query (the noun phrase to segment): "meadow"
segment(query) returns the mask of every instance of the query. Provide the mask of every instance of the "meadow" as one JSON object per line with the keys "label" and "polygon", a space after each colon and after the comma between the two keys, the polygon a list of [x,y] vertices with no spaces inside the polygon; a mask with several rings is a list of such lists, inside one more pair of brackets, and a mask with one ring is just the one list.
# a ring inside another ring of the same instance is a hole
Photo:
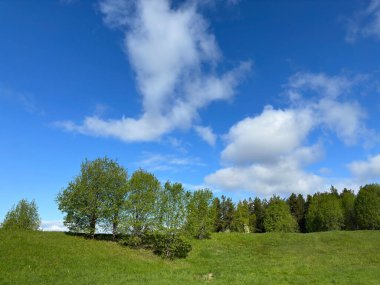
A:
{"label": "meadow", "polygon": [[357,284],[380,284],[380,231],[337,231],[305,234],[295,233],[268,233],[262,234],[216,233],[208,240],[192,240],[192,250],[187,258],[171,261],[156,256],[150,251],[141,249],[137,250],[121,246],[113,242],[101,240],[91,240],[58,232],[21,232],[0,230],[0,284]]}

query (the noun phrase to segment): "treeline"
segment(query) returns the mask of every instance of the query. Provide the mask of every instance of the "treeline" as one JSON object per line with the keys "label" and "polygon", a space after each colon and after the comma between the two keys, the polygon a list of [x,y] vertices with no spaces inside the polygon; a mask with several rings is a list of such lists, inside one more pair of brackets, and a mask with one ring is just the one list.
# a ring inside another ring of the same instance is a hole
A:
{"label": "treeline", "polygon": [[300,194],[292,194],[286,199],[275,196],[269,199],[250,198],[236,203],[226,196],[214,197],[210,190],[204,189],[192,192],[186,191],[180,183],[166,182],[163,186],[154,175],[141,169],[137,170],[129,177],[127,171],[116,162],[106,157],[82,162],[80,174],[57,196],[57,202],[60,210],[65,213],[64,223],[72,233],[87,233],[90,237],[94,237],[96,230],[111,232],[115,240],[119,239],[122,244],[138,247],[140,246],[151,247],[158,253],[167,257],[185,256],[191,247],[183,237],[192,237],[200,239],[208,238],[212,232],[243,232],[247,233],[280,232],[310,232],[335,230],[380,229],[380,185],[372,184],[361,187],[357,195],[351,190],[344,189],[340,194],[333,186],[329,192],[310,195],[305,198]]}
{"label": "treeline", "polygon": [[230,198],[223,196],[220,199],[217,197],[213,199],[212,207],[215,214],[213,218],[213,231],[218,232],[230,231],[251,233],[252,232],[258,233],[269,232],[313,232],[337,230],[355,230],[359,229],[370,230],[380,229],[380,184],[369,184],[360,188],[357,196],[352,190],[344,189],[340,194],[335,187],[331,186],[330,191],[322,193],[318,192],[313,195],[307,195],[306,199],[300,194],[297,195],[293,193],[286,199],[282,199],[278,196],[274,196],[268,200],[257,198],[240,201],[235,205]]}
{"label": "treeline", "polygon": [[[152,173],[139,169],[129,176],[126,170],[115,161],[106,157],[91,161],[85,160],[81,165],[80,173],[57,196],[58,207],[64,214],[64,224],[73,234],[84,234],[94,239],[96,232],[112,233],[112,239],[124,245],[135,247],[143,247],[153,249],[155,253],[168,258],[185,257],[192,248],[187,238],[208,239],[212,232],[232,232],[253,233],[276,232],[310,232],[335,230],[380,229],[380,184],[370,184],[360,188],[357,195],[351,190],[345,189],[340,193],[332,186],[329,192],[308,195],[306,199],[300,194],[291,194],[286,200],[274,195],[271,199],[249,198],[235,203],[227,196],[215,197],[209,189],[202,189],[192,192],[186,191],[182,184],[167,182],[162,185]],[[8,212],[2,226],[4,228],[37,230],[40,224],[36,203],[22,200]]]}

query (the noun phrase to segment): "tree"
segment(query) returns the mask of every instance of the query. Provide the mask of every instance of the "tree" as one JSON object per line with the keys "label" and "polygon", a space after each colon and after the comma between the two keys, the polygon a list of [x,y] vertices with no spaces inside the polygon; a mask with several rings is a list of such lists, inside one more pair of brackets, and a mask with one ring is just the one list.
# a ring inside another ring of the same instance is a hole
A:
{"label": "tree", "polygon": [[129,182],[129,194],[126,203],[124,233],[130,233],[132,237],[140,239],[149,231],[157,229],[158,223],[159,210],[158,205],[159,193],[161,189],[161,185],[157,178],[152,174],[146,171],[140,169],[134,172]]}
{"label": "tree", "polygon": [[190,235],[198,239],[202,239],[209,238],[210,234],[212,230],[212,215],[211,208],[212,196],[213,196],[211,191],[207,189],[202,189],[196,191],[192,194],[187,208],[187,212],[188,212],[186,229],[189,234]]}
{"label": "tree", "polygon": [[357,224],[360,229],[380,229],[380,184],[369,184],[361,187],[358,193],[354,206],[355,215]]}
{"label": "tree", "polygon": [[222,196],[221,208],[222,216],[222,231],[229,231],[233,230],[234,224],[234,216],[235,208],[234,203],[233,203],[231,198],[226,198],[223,194]]}
{"label": "tree", "polygon": [[296,232],[298,229],[298,225],[295,218],[291,214],[288,204],[277,196],[273,196],[270,200],[264,216],[264,226],[266,232]]}
{"label": "tree", "polygon": [[31,202],[29,202],[25,199],[21,199],[16,206],[14,206],[7,212],[4,220],[1,228],[7,229],[18,230],[38,230],[41,223],[39,215],[37,206],[34,200]]}
{"label": "tree", "polygon": [[352,230],[356,229],[355,215],[354,208],[355,200],[356,198],[354,193],[352,190],[348,190],[345,188],[340,195],[340,197],[342,205],[344,217],[344,224],[343,228],[347,230]]}
{"label": "tree", "polygon": [[264,232],[265,230],[264,224],[265,208],[266,201],[265,200],[261,201],[260,198],[256,197],[253,202],[253,206],[254,214],[256,218],[256,232]]}
{"label": "tree", "polygon": [[162,232],[174,235],[179,233],[182,229],[185,224],[187,211],[186,210],[187,205],[190,194],[185,191],[181,183],[177,183],[171,184],[168,180],[159,195],[159,221],[160,229]]}
{"label": "tree", "polygon": [[112,224],[112,231],[115,237],[117,232],[119,223],[121,209],[127,190],[127,174],[125,170],[114,161],[106,157],[103,158],[99,158],[93,161],[85,160],[81,165],[80,173],[73,181],[69,182],[68,187],[58,194],[57,199],[58,206],[61,211],[66,213],[64,220],[64,224],[68,227],[70,231],[87,233],[93,238],[98,224],[102,222],[105,227]]}
{"label": "tree", "polygon": [[247,200],[242,200],[244,201],[239,201],[236,207],[236,209],[234,213],[234,230],[238,232],[242,232],[249,233],[251,230],[249,225],[250,223],[250,219],[249,206]]}
{"label": "tree", "polygon": [[305,232],[305,201],[302,195],[301,194],[297,195],[293,193],[289,196],[289,197],[286,202],[288,203],[291,213],[296,220],[298,224],[298,226],[301,232]]}
{"label": "tree", "polygon": [[308,232],[339,230],[342,228],[344,221],[343,211],[342,207],[341,202],[338,197],[334,194],[330,193],[315,193],[311,199],[306,216],[306,228]]}
{"label": "tree", "polygon": [[212,212],[213,227],[213,231],[215,232],[219,232],[223,231],[223,227],[222,212],[220,199],[217,197],[215,197],[212,202],[211,212]]}

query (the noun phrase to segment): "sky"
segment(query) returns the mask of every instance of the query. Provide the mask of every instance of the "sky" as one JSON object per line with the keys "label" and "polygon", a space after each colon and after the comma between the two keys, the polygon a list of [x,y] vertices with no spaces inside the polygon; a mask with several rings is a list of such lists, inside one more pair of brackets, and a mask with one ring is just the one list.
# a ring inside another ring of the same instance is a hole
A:
{"label": "sky", "polygon": [[21,199],[35,200],[39,208],[43,229],[50,230],[62,229],[62,215],[55,201],[57,195],[78,174],[82,160],[107,156],[126,168],[130,176],[139,167],[151,172],[161,181],[181,182],[188,191],[209,187],[217,196],[226,195],[236,200],[251,197],[267,198],[273,195],[287,196],[293,192],[305,195],[328,190],[332,184],[340,190],[346,187],[357,191],[361,185],[380,181],[380,0],[291,1],[233,0],[87,0],[5,0],[0,2],[0,222],[9,209]]}

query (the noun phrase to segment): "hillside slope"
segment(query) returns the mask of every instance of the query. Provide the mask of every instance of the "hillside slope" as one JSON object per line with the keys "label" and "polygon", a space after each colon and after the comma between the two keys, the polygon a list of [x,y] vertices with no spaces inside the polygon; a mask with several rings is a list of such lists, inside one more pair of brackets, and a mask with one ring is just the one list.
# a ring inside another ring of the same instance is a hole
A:
{"label": "hillside slope", "polygon": [[107,241],[88,240],[58,232],[6,232],[0,229],[0,284],[182,284],[200,284],[204,283],[223,284],[379,284],[380,276],[380,231],[334,232],[303,234],[238,234],[232,233],[214,234],[210,240],[202,241],[193,241],[193,249],[187,259],[172,261],[163,260],[148,251],[129,249]]}

